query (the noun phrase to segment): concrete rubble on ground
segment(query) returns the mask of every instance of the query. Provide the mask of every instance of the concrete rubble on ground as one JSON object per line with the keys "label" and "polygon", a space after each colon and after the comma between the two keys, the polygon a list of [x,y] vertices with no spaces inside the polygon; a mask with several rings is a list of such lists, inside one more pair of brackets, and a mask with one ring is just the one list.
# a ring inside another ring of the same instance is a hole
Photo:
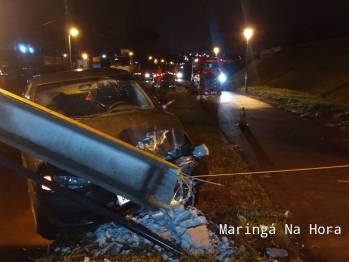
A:
{"label": "concrete rubble on ground", "polygon": [[[169,211],[162,210],[158,211],[150,211],[143,208],[135,215],[128,218],[142,225],[163,238],[171,241],[179,246],[185,251],[192,255],[208,254],[216,257],[216,261],[228,262],[233,254],[238,254],[238,247],[234,247],[232,241],[229,241],[227,237],[221,237],[207,228],[208,222],[205,217],[200,211],[193,207],[185,207],[182,205],[171,208]],[[93,237],[97,238],[98,246],[93,244],[85,247],[85,251],[93,256],[92,262],[94,259],[107,256],[108,252],[117,252],[121,254],[128,254],[130,251],[142,248],[147,245],[152,248],[144,248],[145,255],[151,256],[153,252],[160,252],[164,261],[179,261],[178,257],[165,249],[158,246],[126,229],[112,222],[101,226],[94,232],[88,233],[89,237]],[[90,261],[90,258],[86,257],[84,261]]]}
{"label": "concrete rubble on ground", "polygon": [[288,252],[284,249],[274,248],[266,248],[266,252],[270,257],[277,258],[281,258],[286,257],[288,256]]}

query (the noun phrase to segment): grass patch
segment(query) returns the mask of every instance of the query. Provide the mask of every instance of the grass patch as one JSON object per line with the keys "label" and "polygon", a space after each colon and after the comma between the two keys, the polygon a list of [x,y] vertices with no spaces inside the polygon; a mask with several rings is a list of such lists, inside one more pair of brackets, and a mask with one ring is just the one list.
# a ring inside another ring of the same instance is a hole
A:
{"label": "grass patch", "polygon": [[[287,48],[283,48],[272,56],[261,60],[256,60],[255,66],[250,65],[248,80],[250,86],[270,86],[278,88],[285,88],[304,92],[328,99],[337,103],[348,104],[349,98],[349,81],[348,66],[349,52],[348,50],[349,38],[306,44]],[[245,74],[245,70],[240,70],[233,75],[229,83],[230,90],[244,86]]]}
{"label": "grass patch", "polygon": [[[335,128],[343,132],[349,132],[349,107],[348,105],[330,101],[326,99],[307,93],[288,89],[276,88],[265,86],[255,86],[249,88],[250,93],[254,93],[264,97],[270,98],[279,101],[279,108],[307,119],[313,120],[326,126]],[[243,87],[238,90],[243,91]]]}
{"label": "grass patch", "polygon": [[[226,236],[232,241],[238,245],[244,245],[247,249],[245,254],[239,257],[236,257],[237,261],[267,261],[264,255],[264,251],[265,247],[281,247],[286,248],[290,243],[292,236],[283,234],[283,226],[285,222],[284,211],[276,209],[270,201],[263,189],[254,178],[248,175],[242,176],[221,176],[211,177],[207,180],[224,185],[220,186],[208,184],[203,185],[200,192],[199,202],[195,205],[199,209],[206,215],[207,219],[217,224],[226,224],[234,227],[243,226],[244,230],[239,234],[230,235]],[[177,89],[177,92],[170,92],[166,95],[168,99],[176,99],[175,104],[167,110],[178,116],[177,117],[182,123],[186,131],[192,139],[195,146],[205,142],[210,151],[210,156],[204,157],[211,174],[228,174],[248,171],[248,167],[243,161],[236,149],[227,142],[221,133],[218,123],[206,113],[193,96],[189,97],[185,90]],[[268,227],[273,224],[276,228],[276,234],[264,238],[254,234],[248,235],[245,227],[252,229],[253,226],[268,225]]]}

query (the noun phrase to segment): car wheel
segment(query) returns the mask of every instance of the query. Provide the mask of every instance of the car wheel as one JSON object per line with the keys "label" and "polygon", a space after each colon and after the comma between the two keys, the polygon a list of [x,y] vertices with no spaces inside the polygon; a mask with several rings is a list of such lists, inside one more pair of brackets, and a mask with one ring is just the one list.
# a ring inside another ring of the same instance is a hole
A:
{"label": "car wheel", "polygon": [[51,223],[50,222],[40,207],[34,205],[32,198],[31,200],[31,206],[34,218],[36,232],[42,237],[49,240],[55,240],[59,232],[59,228]]}

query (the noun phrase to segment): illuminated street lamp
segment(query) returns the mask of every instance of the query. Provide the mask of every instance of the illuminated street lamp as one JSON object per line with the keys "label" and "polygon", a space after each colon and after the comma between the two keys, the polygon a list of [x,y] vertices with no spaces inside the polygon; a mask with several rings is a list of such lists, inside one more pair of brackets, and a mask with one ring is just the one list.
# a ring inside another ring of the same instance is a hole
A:
{"label": "illuminated street lamp", "polygon": [[248,92],[248,50],[249,40],[251,37],[253,33],[253,30],[248,28],[244,30],[244,34],[247,41],[246,48],[246,58],[245,75],[245,92]]}
{"label": "illuminated street lamp", "polygon": [[72,69],[72,59],[71,44],[71,36],[76,36],[78,34],[78,30],[74,28],[71,28],[68,35],[69,49],[69,68]]}
{"label": "illuminated street lamp", "polygon": [[150,69],[151,63],[151,62],[153,59],[152,55],[151,57],[150,55],[148,58],[148,69]]}
{"label": "illuminated street lamp", "polygon": [[85,61],[88,57],[89,56],[85,53],[84,54],[83,52],[82,57]]}
{"label": "illuminated street lamp", "polygon": [[132,73],[134,69],[133,54],[134,56],[134,54],[131,50],[129,53],[130,61],[130,65],[129,63],[131,71]]}
{"label": "illuminated street lamp", "polygon": [[219,53],[219,48],[217,47],[216,46],[213,50],[217,58],[218,51]]}

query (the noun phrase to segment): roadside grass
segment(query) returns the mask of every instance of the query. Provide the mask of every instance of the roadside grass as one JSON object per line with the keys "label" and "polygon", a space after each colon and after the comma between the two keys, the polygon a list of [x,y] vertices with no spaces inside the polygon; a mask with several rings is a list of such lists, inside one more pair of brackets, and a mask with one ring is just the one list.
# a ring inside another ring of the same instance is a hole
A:
{"label": "roadside grass", "polygon": [[[241,226],[243,227],[239,234],[224,235],[238,246],[243,245],[247,248],[246,252],[235,258],[238,261],[268,261],[264,254],[265,247],[272,247],[287,248],[294,236],[284,234],[284,224],[286,221],[285,210],[280,210],[271,203],[267,195],[254,178],[249,175],[225,176],[213,176],[219,174],[231,174],[235,173],[248,172],[248,167],[243,161],[236,149],[226,141],[220,130],[217,122],[209,116],[199,104],[195,97],[189,96],[185,89],[177,88],[177,92],[173,91],[166,95],[167,100],[175,98],[176,102],[167,110],[175,115],[182,123],[186,131],[193,140],[194,145],[199,145],[203,143],[210,149],[210,155],[204,158],[207,164],[211,175],[207,180],[221,185],[204,184],[201,188],[198,203],[194,206],[202,211],[210,221],[217,225],[221,224],[234,227]],[[275,225],[275,234],[271,234],[265,237],[257,234],[247,234],[253,230],[251,229],[265,225],[269,227]],[[215,228],[216,232],[219,234],[219,228]]]}
{"label": "roadside grass", "polygon": [[[348,104],[349,98],[349,78],[348,69],[349,49],[347,48],[349,43],[349,38],[345,38],[312,43],[296,46],[286,48],[282,47],[280,51],[273,54],[273,56],[265,58],[261,60],[255,60],[256,63],[250,65],[248,73],[248,80],[249,86],[268,86],[278,88],[284,88],[304,92],[328,99],[336,103]],[[230,90],[244,86],[245,78],[245,68],[235,73],[229,81]]]}
{"label": "roadside grass", "polygon": [[[330,127],[335,128],[343,132],[349,132],[349,105],[340,103],[304,92],[297,91],[289,89],[276,88],[265,86],[254,86],[249,88],[249,92],[257,94],[261,96],[280,101],[279,108],[304,118],[316,121]],[[243,88],[239,88],[238,91],[243,91]]]}

